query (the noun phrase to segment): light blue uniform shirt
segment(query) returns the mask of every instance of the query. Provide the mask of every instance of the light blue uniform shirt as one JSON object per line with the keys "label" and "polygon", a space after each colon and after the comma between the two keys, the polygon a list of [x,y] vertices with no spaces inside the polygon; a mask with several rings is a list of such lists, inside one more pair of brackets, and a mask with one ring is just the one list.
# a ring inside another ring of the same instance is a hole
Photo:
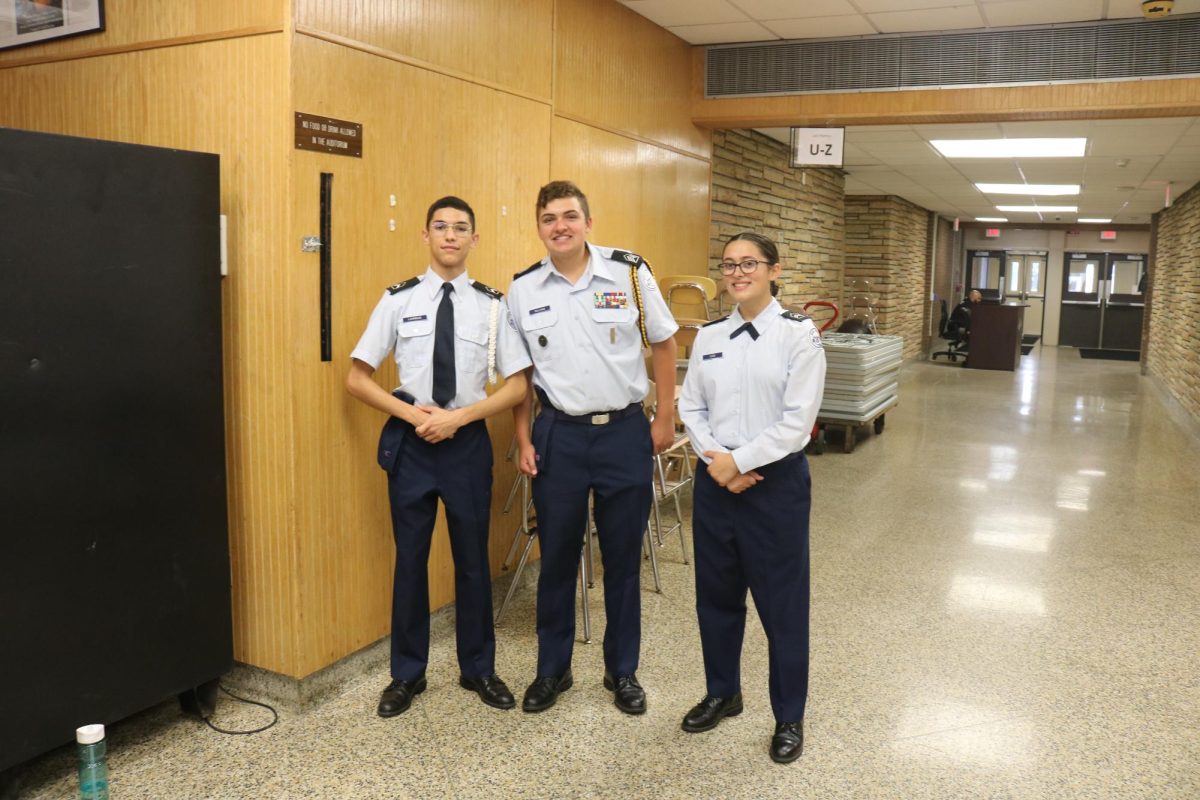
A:
{"label": "light blue uniform shirt", "polygon": [[[425,274],[385,290],[351,356],[377,368],[392,351],[399,370],[402,389],[412,395],[418,404],[432,405],[434,335],[437,311],[442,299],[443,280],[429,267]],[[509,321],[506,302],[476,288],[465,272],[452,280],[455,336],[456,395],[446,408],[461,408],[484,399],[487,376],[490,322],[493,304],[497,304],[496,343],[496,372],[506,378],[530,366],[529,357]]]}
{"label": "light blue uniform shirt", "polygon": [[810,438],[822,399],[826,364],[820,336],[811,319],[791,320],[775,299],[754,318],[753,324],[759,335],[756,341],[747,331],[730,338],[745,322],[737,309],[729,317],[704,326],[696,335],[678,408],[695,452],[702,458],[705,451],[730,452],[740,472],[744,473],[802,450]]}
{"label": "light blue uniform shirt", "polygon": [[630,265],[639,264],[637,275],[642,295],[648,341],[655,343],[671,338],[678,328],[646,263],[634,254],[588,243],[589,263],[574,287],[554,266],[549,256],[513,278],[508,298],[515,330],[519,331],[534,367],[533,384],[543,390],[554,407],[571,415],[617,410],[644,399],[649,388],[636,306],[630,276]]}

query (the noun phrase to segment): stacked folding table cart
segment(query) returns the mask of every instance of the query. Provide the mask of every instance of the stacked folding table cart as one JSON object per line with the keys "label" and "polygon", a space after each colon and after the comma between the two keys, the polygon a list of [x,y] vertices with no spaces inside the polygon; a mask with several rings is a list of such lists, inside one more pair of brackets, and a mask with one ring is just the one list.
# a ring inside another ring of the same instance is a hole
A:
{"label": "stacked folding table cart", "polygon": [[818,433],[812,446],[817,453],[823,452],[826,432],[829,428],[842,429],[844,433],[844,452],[850,453],[855,446],[857,428],[872,424],[876,434],[883,432],[886,411],[897,403],[899,374],[902,361],[903,340],[900,336],[830,332],[822,336],[827,366],[824,391],[818,416]]}

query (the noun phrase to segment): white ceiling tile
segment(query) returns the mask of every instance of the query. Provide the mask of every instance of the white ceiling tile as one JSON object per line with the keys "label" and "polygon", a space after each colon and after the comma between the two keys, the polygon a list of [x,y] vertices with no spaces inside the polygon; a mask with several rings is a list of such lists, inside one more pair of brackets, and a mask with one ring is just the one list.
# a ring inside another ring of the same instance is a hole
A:
{"label": "white ceiling tile", "polygon": [[877,142],[893,143],[898,142],[920,142],[925,141],[907,126],[870,126],[872,127],[852,128],[846,130],[846,143],[865,147]]}
{"label": "white ceiling tile", "polygon": [[1142,124],[1135,127],[1096,127],[1089,139],[1087,155],[1091,157],[1105,156],[1114,158],[1131,155],[1161,155],[1171,150],[1173,146],[1180,143],[1189,124],[1189,121],[1159,120],[1152,124],[1142,119]]}
{"label": "white ceiling tile", "polygon": [[847,0],[733,0],[739,8],[753,19],[762,20],[770,20],[845,15],[856,14],[856,8]]}
{"label": "white ceiling tile", "polygon": [[1065,120],[1063,121],[1012,122],[998,123],[1004,138],[1073,138],[1088,137],[1089,121]]}
{"label": "white ceiling tile", "polygon": [[662,27],[666,27],[748,21],[752,18],[740,11],[726,0],[622,0],[624,5]]}
{"label": "white ceiling tile", "polygon": [[862,13],[898,12],[948,7],[963,4],[963,0],[856,0],[855,4]]}
{"label": "white ceiling tile", "polygon": [[947,139],[956,140],[969,139],[1000,138],[1004,137],[998,123],[968,123],[964,124],[916,125],[912,127],[919,135],[928,140],[938,140]]}
{"label": "white ceiling tile", "polygon": [[973,5],[965,6],[960,5],[951,7],[927,9],[923,10],[867,14],[871,23],[883,33],[938,31],[983,28],[984,22],[977,6]]}
{"label": "white ceiling tile", "polygon": [[736,22],[724,24],[690,25],[668,27],[669,31],[690,44],[696,45],[722,43],[776,40],[779,38],[755,22]]}
{"label": "white ceiling tile", "polygon": [[861,15],[847,15],[812,18],[768,20],[761,22],[764,26],[784,39],[829,38],[870,35],[877,33],[876,29]]}
{"label": "white ceiling tile", "polygon": [[983,9],[988,25],[994,27],[1017,26],[1100,20],[1103,16],[1104,0],[1057,0],[1050,2],[1043,0],[1007,0],[1003,2],[983,2]]}

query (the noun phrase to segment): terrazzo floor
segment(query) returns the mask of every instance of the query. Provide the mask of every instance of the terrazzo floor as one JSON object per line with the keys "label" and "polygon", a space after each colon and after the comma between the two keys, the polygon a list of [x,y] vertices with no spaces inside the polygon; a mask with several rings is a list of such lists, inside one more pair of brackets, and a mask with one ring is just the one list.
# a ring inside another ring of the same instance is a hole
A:
{"label": "terrazzo floor", "polygon": [[[767,700],[765,640],[752,611],[742,660],[746,712],[703,735],[680,732],[680,717],[704,692],[690,567],[681,563],[677,540],[660,549],[664,593],[654,594],[648,563],[644,572],[642,680],[650,708],[641,718],[622,715],[603,688],[600,645],[576,645],[575,684],[551,711],[536,715],[492,710],[458,687],[450,625],[436,625],[426,693],[401,717],[382,721],[373,711],[387,674],[369,674],[351,681],[340,695],[303,714],[283,713],[277,727],[255,736],[221,736],[165,704],[109,728],[112,798],[769,798],[1200,798],[1200,537],[1196,520],[1200,444],[1176,424],[1134,363],[1079,359],[1074,350],[1036,347],[1016,374],[921,362],[907,366],[883,435],[866,435],[851,455],[836,446],[814,458],[812,665],[804,757],[792,765],[775,765],[766,754],[773,721]],[[520,697],[535,664],[531,569],[498,633],[498,671]],[[76,797],[73,751],[65,747],[31,762],[20,774],[23,798]],[[261,725],[267,712],[221,700],[214,722],[233,728]],[[604,626],[600,586],[590,592],[597,639]]]}

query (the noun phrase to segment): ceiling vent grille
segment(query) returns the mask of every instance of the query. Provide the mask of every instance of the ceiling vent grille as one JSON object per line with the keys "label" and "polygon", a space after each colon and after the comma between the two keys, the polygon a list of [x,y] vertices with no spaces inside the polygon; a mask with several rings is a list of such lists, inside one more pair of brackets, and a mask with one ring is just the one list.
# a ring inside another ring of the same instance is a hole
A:
{"label": "ceiling vent grille", "polygon": [[1111,22],[959,33],[882,36],[863,38],[711,46],[706,49],[706,96],[710,98],[753,95],[796,94],[821,92],[898,90],[931,87],[1034,84],[1200,75],[1200,14],[1155,21]]}

